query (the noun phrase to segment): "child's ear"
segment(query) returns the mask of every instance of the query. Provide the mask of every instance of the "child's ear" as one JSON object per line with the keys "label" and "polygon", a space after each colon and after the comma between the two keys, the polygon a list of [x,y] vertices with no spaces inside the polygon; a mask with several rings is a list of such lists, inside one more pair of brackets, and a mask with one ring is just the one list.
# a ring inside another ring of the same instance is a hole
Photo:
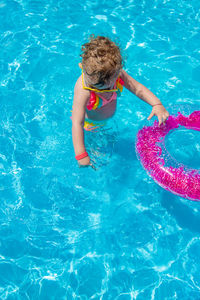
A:
{"label": "child's ear", "polygon": [[81,69],[82,69],[82,63],[80,63],[78,64]]}

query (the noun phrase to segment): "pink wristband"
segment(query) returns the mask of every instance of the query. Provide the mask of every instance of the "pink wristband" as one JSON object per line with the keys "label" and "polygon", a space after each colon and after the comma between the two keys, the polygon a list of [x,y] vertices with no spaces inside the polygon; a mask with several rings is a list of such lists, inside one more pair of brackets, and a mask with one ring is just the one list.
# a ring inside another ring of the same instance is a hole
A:
{"label": "pink wristband", "polygon": [[74,157],[76,158],[74,159],[79,160],[88,156],[88,153],[86,151],[81,154]]}
{"label": "pink wristband", "polygon": [[151,106],[153,107],[159,105],[164,105],[161,103],[157,104]]}

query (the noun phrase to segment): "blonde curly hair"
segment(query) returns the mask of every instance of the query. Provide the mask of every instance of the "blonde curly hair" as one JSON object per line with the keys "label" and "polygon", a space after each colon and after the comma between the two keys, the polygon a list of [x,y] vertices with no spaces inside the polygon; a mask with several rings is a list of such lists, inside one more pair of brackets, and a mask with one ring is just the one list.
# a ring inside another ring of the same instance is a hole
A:
{"label": "blonde curly hair", "polygon": [[82,45],[82,54],[80,55],[82,58],[82,64],[84,72],[94,81],[98,84],[102,85],[108,81],[113,75],[120,71],[123,65],[122,57],[121,55],[119,46],[117,45],[108,38],[103,36],[96,36],[92,35],[89,42]]}

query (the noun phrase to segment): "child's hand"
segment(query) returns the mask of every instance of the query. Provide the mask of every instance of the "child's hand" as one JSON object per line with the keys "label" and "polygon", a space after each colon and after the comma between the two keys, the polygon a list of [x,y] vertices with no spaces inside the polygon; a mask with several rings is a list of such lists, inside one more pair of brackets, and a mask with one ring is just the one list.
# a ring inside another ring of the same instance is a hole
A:
{"label": "child's hand", "polygon": [[159,121],[159,125],[163,124],[161,123],[165,124],[165,122],[169,116],[169,113],[168,112],[162,104],[161,105],[157,105],[153,106],[152,111],[148,118],[146,119],[150,120],[155,114],[157,116]]}
{"label": "child's hand", "polygon": [[88,167],[91,166],[96,172],[96,167],[92,164],[90,159],[89,156],[86,157],[78,161],[79,167]]}
{"label": "child's hand", "polygon": [[90,166],[91,165],[90,158],[91,157],[87,156],[83,158],[78,161],[79,167],[83,167]]}

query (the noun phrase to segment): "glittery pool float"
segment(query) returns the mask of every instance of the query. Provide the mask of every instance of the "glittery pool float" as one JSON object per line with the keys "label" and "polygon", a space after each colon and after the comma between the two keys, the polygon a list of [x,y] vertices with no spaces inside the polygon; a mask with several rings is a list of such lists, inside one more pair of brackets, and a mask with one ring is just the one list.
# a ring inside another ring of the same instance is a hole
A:
{"label": "glittery pool float", "polygon": [[[191,169],[175,161],[168,152],[162,150],[165,148],[163,146],[166,136],[169,132],[182,126],[188,129],[200,131],[200,111],[195,111],[188,116],[185,116],[179,112],[176,116],[170,116],[164,125],[159,126],[156,120],[152,126],[145,126],[137,133],[136,147],[136,151],[143,166],[154,180],[165,189],[173,193],[192,200],[200,201],[200,172],[196,169]],[[169,165],[170,161],[176,163]]]}

